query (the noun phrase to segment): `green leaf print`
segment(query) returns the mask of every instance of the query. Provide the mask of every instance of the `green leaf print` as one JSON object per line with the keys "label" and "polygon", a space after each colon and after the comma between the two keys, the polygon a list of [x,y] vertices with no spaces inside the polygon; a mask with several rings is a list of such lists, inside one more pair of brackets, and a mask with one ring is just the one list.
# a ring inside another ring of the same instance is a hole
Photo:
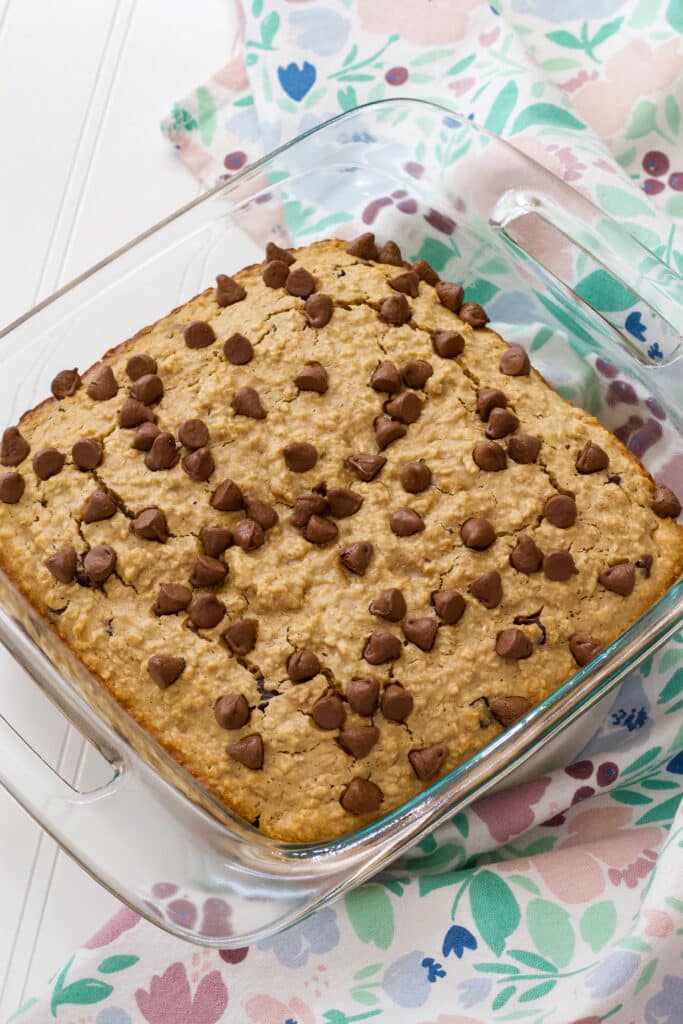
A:
{"label": "green leaf print", "polygon": [[546,33],[546,38],[560,46],[572,49],[583,49],[583,44],[581,40],[570,32],[563,30],[559,30]]}
{"label": "green leaf print", "polygon": [[637,771],[651,763],[654,760],[662,753],[662,746],[656,746],[642,754],[622,771],[622,777],[627,774]]}
{"label": "green leaf print", "polygon": [[569,915],[561,906],[540,898],[530,900],[526,913],[526,918],[531,937],[537,949],[560,967],[566,967],[570,962],[573,955],[575,943],[574,933]]}
{"label": "green leaf print", "polygon": [[196,91],[198,108],[200,135],[201,142],[205,145],[209,145],[213,139],[216,123],[216,110],[214,100],[211,92],[209,88],[205,86],[200,86]]}
{"label": "green leaf print", "polygon": [[670,821],[674,818],[681,800],[680,796],[676,795],[649,810],[637,820],[636,824],[640,825],[658,822],[665,822]]}
{"label": "green leaf print", "polygon": [[621,217],[640,216],[644,215],[650,217],[654,216],[654,210],[648,202],[618,187],[611,185],[597,184],[596,189],[596,195],[599,203],[606,212],[614,216]]}
{"label": "green leaf print", "polygon": [[384,951],[390,947],[394,932],[394,914],[390,898],[382,887],[372,883],[345,896],[345,906],[349,919],[356,934],[363,943],[372,943]]}
{"label": "green leaf print", "polygon": [[668,127],[674,135],[678,134],[680,126],[680,111],[678,103],[673,95],[669,94],[666,98],[665,103],[665,115]]}
{"label": "green leaf print", "polygon": [[483,305],[490,301],[500,290],[497,286],[488,281],[481,279],[476,279],[473,283],[466,286],[466,297],[467,301],[473,301]]}
{"label": "green leaf print", "polygon": [[382,968],[382,962],[371,964],[361,969],[354,974],[354,980],[361,980],[370,977]]}
{"label": "green leaf print", "polygon": [[674,195],[669,197],[666,202],[666,210],[669,215],[673,217],[679,217],[683,216],[683,196],[679,194],[680,195]]}
{"label": "green leaf print", "polygon": [[469,888],[470,907],[477,928],[481,936],[495,955],[500,956],[504,950],[507,938],[515,931],[522,919],[517,901],[511,889],[499,876],[488,870],[475,873]]}
{"label": "green leaf print", "polygon": [[501,89],[493,103],[484,124],[484,128],[498,135],[502,134],[509,117],[517,102],[519,94],[518,86],[515,81],[511,80]]}
{"label": "green leaf print", "polygon": [[110,974],[129,968],[139,961],[139,957],[134,955],[117,955],[106,958],[97,968],[101,973]]}
{"label": "green leaf print", "polygon": [[645,988],[652,978],[658,965],[658,959],[652,959],[642,970],[634,989],[634,994],[637,994]]}
{"label": "green leaf print", "polygon": [[535,352],[541,348],[552,338],[555,333],[552,328],[546,326],[539,329],[533,339],[530,350],[531,352]]}
{"label": "green leaf print", "polygon": [[598,953],[609,942],[613,935],[617,924],[617,914],[613,900],[606,900],[588,906],[582,915],[579,924],[579,930],[582,938],[589,946],[593,953]]}
{"label": "green leaf print", "polygon": [[651,100],[642,100],[636,106],[632,114],[630,123],[628,127],[624,132],[625,139],[638,139],[656,129],[656,106]]}
{"label": "green leaf print", "polygon": [[459,61],[445,72],[446,75],[458,75],[468,68],[474,61],[477,55],[473,53]]}
{"label": "green leaf print", "polygon": [[466,815],[462,812],[458,812],[452,819],[453,824],[464,838],[467,838],[469,833],[469,823]]}
{"label": "green leaf print", "polygon": [[646,805],[653,803],[652,798],[635,790],[623,789],[612,790],[611,796],[616,802],[630,806]]}
{"label": "green leaf print", "polygon": [[261,42],[264,48],[269,49],[273,49],[272,44],[280,24],[280,16],[276,11],[272,11],[261,23]]}
{"label": "green leaf print", "polygon": [[337,93],[337,99],[340,106],[343,111],[348,111],[358,106],[356,93],[354,87],[350,85],[345,89],[339,89]]}
{"label": "green leaf print", "polygon": [[541,972],[550,973],[557,973],[557,967],[547,959],[531,952],[520,950],[509,950],[508,955],[525,966]]}
{"label": "green leaf print", "polygon": [[678,696],[683,690],[683,668],[679,668],[670,678],[660,693],[658,699],[657,703],[662,704],[667,702]]}
{"label": "green leaf print", "polygon": [[594,271],[578,282],[575,288],[576,293],[590,305],[602,312],[610,312],[621,311],[629,308],[637,302],[637,296],[604,269]]}
{"label": "green leaf print", "polygon": [[566,129],[585,130],[586,126],[573,115],[559,106],[549,103],[535,103],[522,110],[513,124],[510,134],[515,134],[533,125],[548,125],[560,129]]}
{"label": "green leaf print", "polygon": [[447,867],[455,868],[465,855],[464,847],[456,844],[444,843],[431,853],[421,857],[406,859],[403,864],[406,870],[417,872],[440,871]]}
{"label": "green leaf print", "polygon": [[524,1003],[532,1001],[542,997],[549,993],[556,986],[557,982],[554,980],[550,980],[535,986],[527,991],[519,997],[519,1002]]}
{"label": "green leaf print", "polygon": [[618,31],[624,19],[620,17],[601,26],[590,41],[590,48],[592,49],[604,42]]}
{"label": "green leaf print", "polygon": [[670,0],[667,10],[666,16],[669,23],[674,30],[680,34],[683,34],[683,6],[679,0]]}
{"label": "green leaf print", "polygon": [[492,1004],[492,1009],[497,1010],[503,1007],[510,999],[515,994],[516,990],[515,986],[506,986],[498,993]]}
{"label": "green leaf print", "polygon": [[453,256],[453,252],[450,246],[435,238],[426,238],[422,244],[416,258],[423,258],[439,273],[443,270],[448,262]]}

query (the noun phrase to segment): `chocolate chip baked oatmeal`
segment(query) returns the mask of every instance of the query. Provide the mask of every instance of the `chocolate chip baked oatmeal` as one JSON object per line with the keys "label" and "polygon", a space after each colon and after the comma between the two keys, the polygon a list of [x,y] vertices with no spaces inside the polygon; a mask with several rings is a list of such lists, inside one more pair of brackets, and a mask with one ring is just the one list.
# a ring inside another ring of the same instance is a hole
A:
{"label": "chocolate chip baked oatmeal", "polygon": [[349,244],[330,240],[290,252],[269,244],[265,262],[230,276],[109,353],[85,374],[69,368],[54,378],[51,397],[3,433],[0,455],[0,566],[116,700],[219,800],[271,836],[293,841],[321,840],[354,830],[389,812],[483,746],[613,641],[673,584],[683,565],[680,505],[596,420],[559,397],[530,366],[526,352],[487,329],[488,315],[457,284],[443,281],[424,260],[406,264],[397,245],[366,234]]}

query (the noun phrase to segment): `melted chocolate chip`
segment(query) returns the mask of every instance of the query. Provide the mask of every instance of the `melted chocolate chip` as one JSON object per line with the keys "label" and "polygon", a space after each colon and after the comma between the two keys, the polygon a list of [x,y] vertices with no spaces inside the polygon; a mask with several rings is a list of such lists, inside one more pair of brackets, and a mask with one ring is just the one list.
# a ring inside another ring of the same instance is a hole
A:
{"label": "melted chocolate chip", "polygon": [[379,310],[379,316],[381,320],[389,324],[398,326],[408,322],[411,318],[412,314],[410,306],[404,294],[398,293],[399,294],[389,296],[381,302]]}
{"label": "melted chocolate chip", "polygon": [[388,588],[381,592],[369,605],[369,610],[371,614],[386,620],[393,622],[401,621],[405,616],[407,612],[407,607],[405,599],[401,591],[396,588]]}
{"label": "melted chocolate chip", "polygon": [[28,455],[30,451],[30,447],[28,443],[22,435],[17,427],[11,426],[4,430],[0,444],[0,462],[3,466],[10,467],[14,467],[20,464]]}
{"label": "melted chocolate chip", "polygon": [[340,695],[334,691],[328,691],[315,702],[311,710],[311,716],[318,727],[328,731],[340,728],[343,724],[345,715],[344,710],[344,704]]}
{"label": "melted chocolate chip", "polygon": [[523,433],[510,436],[507,442],[507,450],[508,454],[512,460],[519,464],[531,464],[535,461],[540,451],[542,443],[540,438]]}
{"label": "melted chocolate chip", "polygon": [[406,537],[425,530],[425,525],[423,519],[415,510],[407,507],[403,507],[390,514],[390,525],[392,532],[397,536],[402,537]]}
{"label": "melted chocolate chip", "polygon": [[475,550],[484,550],[492,545],[495,540],[495,532],[490,522],[484,518],[480,517],[472,517],[464,522],[460,530],[460,535],[463,542],[466,546]]}
{"label": "melted chocolate chip", "polygon": [[348,254],[360,259],[371,260],[377,260],[378,253],[374,233],[370,232],[365,232],[347,244],[346,250]]}
{"label": "melted chocolate chip", "polygon": [[268,530],[274,527],[279,521],[279,516],[275,509],[267,503],[251,495],[244,495],[244,505],[247,516],[257,522],[260,527],[264,530]]}
{"label": "melted chocolate chip", "polygon": [[576,503],[574,499],[568,495],[558,494],[549,498],[546,502],[544,508],[544,516],[549,523],[561,529],[567,529],[575,524],[577,512]]}
{"label": "melted chocolate chip", "polygon": [[363,496],[347,488],[331,488],[327,494],[327,502],[330,514],[336,518],[346,518],[352,516],[358,512],[363,503]]}
{"label": "melted chocolate chip", "polygon": [[402,384],[399,372],[395,364],[390,361],[381,361],[374,371],[370,381],[370,385],[374,390],[391,394],[395,394],[401,391]]}
{"label": "melted chocolate chip", "polygon": [[414,702],[410,693],[401,685],[397,683],[390,683],[383,691],[380,703],[382,713],[387,720],[398,722],[403,722],[413,710]]}
{"label": "melted chocolate chip", "polygon": [[135,381],[147,374],[156,374],[158,369],[156,360],[152,356],[142,353],[138,353],[129,358],[126,365],[126,372],[130,380]]}
{"label": "melted chocolate chip", "polygon": [[652,507],[656,515],[663,518],[669,517],[676,520],[681,513],[681,505],[678,499],[671,489],[663,484],[657,484],[656,489],[655,496],[653,500]]}
{"label": "melted chocolate chip", "polygon": [[194,418],[185,421],[178,430],[178,437],[181,443],[188,448],[194,450],[205,447],[209,442],[209,432],[207,426],[201,419]]}
{"label": "melted chocolate chip", "polygon": [[216,301],[219,306],[226,307],[244,299],[246,296],[246,290],[229,276],[221,274],[216,277]]}
{"label": "melted chocolate chip", "polygon": [[80,378],[77,368],[69,370],[64,370],[58,373],[51,382],[51,391],[54,397],[58,400],[73,396],[80,385]]}
{"label": "melted chocolate chip", "polygon": [[56,580],[64,584],[72,583],[74,579],[77,565],[77,554],[75,548],[71,545],[67,545],[58,550],[43,563]]}
{"label": "melted chocolate chip", "polygon": [[477,407],[479,415],[482,421],[487,421],[494,408],[505,408],[507,404],[507,398],[502,390],[494,388],[480,388],[477,394]]}
{"label": "melted chocolate chip", "polygon": [[654,560],[652,555],[646,554],[635,561],[635,567],[643,570],[645,577],[650,579],[652,566]]}
{"label": "melted chocolate chip", "polygon": [[525,715],[532,707],[531,703],[525,698],[517,696],[509,696],[496,698],[489,702],[489,708],[491,712],[501,725],[508,727]]}
{"label": "melted chocolate chip", "polygon": [[293,472],[302,473],[309,471],[315,466],[318,460],[318,453],[316,448],[311,444],[306,442],[289,444],[284,448],[283,453],[284,459],[288,469]]}
{"label": "melted chocolate chip", "polygon": [[97,545],[85,554],[83,561],[83,567],[86,574],[93,583],[101,584],[107,580],[115,570],[117,562],[117,555],[114,549],[107,545]]}
{"label": "melted chocolate chip", "polygon": [[329,384],[327,371],[320,363],[314,362],[304,366],[295,379],[295,384],[300,391],[312,391],[322,395],[327,392]]}
{"label": "melted chocolate chip", "polygon": [[231,406],[236,414],[255,419],[261,420],[266,418],[266,412],[262,405],[260,397],[257,391],[251,387],[246,386],[238,389],[235,393],[231,402]]}
{"label": "melted chocolate chip", "polygon": [[492,439],[499,439],[507,436],[515,431],[519,426],[519,421],[517,417],[507,409],[499,407],[495,407],[491,412],[488,418],[488,423],[485,433],[487,438]]}
{"label": "melted chocolate chip", "polygon": [[336,539],[338,535],[338,529],[335,523],[324,517],[313,513],[309,519],[304,530],[304,535],[305,539],[314,544],[321,545],[328,543]]}
{"label": "melted chocolate chip", "polygon": [[375,437],[380,450],[384,450],[393,443],[407,434],[406,427],[397,421],[383,416],[378,418],[374,424]]}
{"label": "melted chocolate chip", "polygon": [[310,272],[301,266],[288,272],[285,284],[285,288],[288,293],[296,297],[306,298],[312,294],[315,290],[315,281]]}
{"label": "melted chocolate chip", "polygon": [[213,628],[219,624],[225,615],[225,605],[212,593],[204,593],[196,597],[189,610],[189,618],[196,628],[201,629],[209,629]]}
{"label": "melted chocolate chip", "polygon": [[205,553],[213,558],[217,558],[233,544],[233,537],[232,533],[229,529],[218,526],[207,526],[202,528],[200,535],[201,542]]}
{"label": "melted chocolate chip", "polygon": [[253,734],[237,741],[228,746],[227,751],[230,757],[235,761],[241,764],[249,770],[258,770],[262,768],[264,757],[264,750],[262,738],[259,734]]}
{"label": "melted chocolate chip", "polygon": [[111,496],[107,493],[97,489],[88,499],[86,503],[82,514],[83,522],[87,524],[105,520],[113,517],[116,513],[117,507]]}
{"label": "melted chocolate chip", "polygon": [[243,618],[237,620],[233,623],[224,631],[222,635],[230,649],[235,655],[243,657],[252,651],[256,644],[258,629],[258,624],[256,619],[250,618]]}
{"label": "melted chocolate chip", "polygon": [[402,625],[403,632],[406,639],[423,651],[430,651],[433,647],[437,635],[438,625],[436,619],[429,617],[420,617],[405,620]]}
{"label": "melted chocolate chip", "polygon": [[547,639],[547,630],[540,617],[543,609],[541,608],[540,610],[530,615],[525,616],[521,615],[517,616],[512,620],[515,625],[534,625],[539,629],[541,637],[539,642],[541,646],[545,644]]}
{"label": "melted chocolate chip", "polygon": [[370,563],[373,552],[373,545],[369,542],[362,541],[353,543],[340,551],[339,558],[342,565],[351,572],[356,575],[364,575]]}
{"label": "melted chocolate chip", "polygon": [[326,498],[319,494],[312,492],[304,492],[296,498],[291,519],[293,525],[300,528],[305,526],[309,520],[313,515],[323,515],[327,510],[327,502]]}
{"label": "melted chocolate chip", "polygon": [[412,391],[405,391],[386,403],[384,409],[392,418],[409,425],[417,421],[422,411],[422,400]]}
{"label": "melted chocolate chip", "polygon": [[[532,645],[530,640],[526,634],[519,629],[515,628],[508,628],[499,633],[496,639],[496,653],[501,657],[513,660],[520,660],[529,657],[532,652]],[[491,703],[491,709],[496,717],[498,716]]]}
{"label": "melted chocolate chip", "polygon": [[228,573],[228,568],[223,562],[207,555],[201,554],[196,559],[190,577],[190,583],[192,587],[200,588],[205,587],[210,587],[220,583],[225,579]]}
{"label": "melted chocolate chip", "polygon": [[476,444],[472,454],[474,461],[479,468],[486,472],[498,472],[504,470],[507,465],[507,459],[505,451],[501,446],[494,441],[486,441]]}
{"label": "melted chocolate chip", "polygon": [[151,406],[160,400],[164,394],[164,387],[161,378],[156,374],[146,374],[134,381],[131,391],[132,397],[147,406]]}
{"label": "melted chocolate chip", "polygon": [[211,451],[207,448],[199,448],[184,457],[181,464],[183,469],[191,479],[202,482],[207,481],[211,476],[215,470],[215,462]]}
{"label": "melted chocolate chip", "polygon": [[124,401],[119,414],[119,424],[122,428],[127,429],[135,428],[145,423],[156,424],[157,417],[155,413],[136,399],[130,398]]}
{"label": "melted chocolate chip", "polygon": [[413,269],[420,279],[426,283],[434,287],[438,283],[440,279],[438,274],[425,259],[420,258],[413,263]]}
{"label": "melted chocolate chip", "polygon": [[275,242],[269,241],[266,246],[266,258],[268,261],[273,260],[279,260],[289,265],[293,264],[295,261],[295,256],[291,254],[288,250],[279,247]]}
{"label": "melted chocolate chip", "polygon": [[301,648],[292,652],[287,659],[286,669],[288,677],[292,682],[299,683],[305,682],[310,680],[320,672],[320,663],[318,658],[314,652],[306,648]]}
{"label": "melted chocolate chip", "polygon": [[202,349],[208,347],[216,340],[216,335],[210,323],[200,320],[196,320],[185,325],[183,329],[183,335],[186,346],[191,349]]}
{"label": "melted chocolate chip", "polygon": [[177,657],[165,655],[156,655],[149,658],[147,665],[148,672],[153,681],[162,689],[166,689],[174,683],[181,676],[185,669],[186,663],[182,657]]}
{"label": "melted chocolate chip", "polygon": [[452,312],[457,314],[462,306],[464,295],[464,291],[461,285],[455,283],[439,281],[435,286],[437,295],[441,303]]}
{"label": "melted chocolate chip", "polygon": [[228,478],[221,482],[211,496],[210,503],[212,507],[218,510],[227,512],[232,511],[237,511],[243,509],[244,505],[242,492],[235,482]]}
{"label": "melted chocolate chip", "polygon": [[569,639],[569,647],[572,655],[579,666],[583,667],[600,654],[604,648],[604,645],[596,639],[588,635],[574,634]]}
{"label": "melted chocolate chip", "polygon": [[346,788],[340,799],[341,806],[350,813],[359,814],[371,813],[379,809],[383,800],[383,793],[379,786],[368,780],[356,778]]}
{"label": "melted chocolate chip", "polygon": [[525,349],[521,346],[516,344],[511,344],[502,355],[499,365],[500,372],[506,375],[513,376],[528,375],[530,371],[530,363],[528,355]]}
{"label": "melted chocolate chip", "polygon": [[252,359],[254,355],[254,350],[252,344],[245,336],[240,333],[235,333],[228,338],[224,344],[223,349],[226,358],[232,365],[244,365],[249,363]]}
{"label": "melted chocolate chip", "polygon": [[377,258],[378,262],[399,267],[403,267],[403,260],[400,248],[394,240],[389,240],[379,248]]}
{"label": "melted chocolate chip", "polygon": [[442,591],[433,591],[431,595],[431,602],[437,615],[444,624],[452,625],[458,622],[464,613],[466,605],[463,597],[457,590],[444,590]]}
{"label": "melted chocolate chip", "polygon": [[141,512],[130,524],[130,532],[143,539],[156,541],[164,543],[168,540],[169,534],[166,517],[163,511],[156,507],[149,507]]}
{"label": "melted chocolate chip", "polygon": [[569,551],[562,549],[552,549],[546,553],[543,559],[543,569],[545,577],[549,580],[559,582],[565,582],[578,572],[575,565],[573,557]]}
{"label": "melted chocolate chip", "polygon": [[152,609],[154,614],[158,616],[173,614],[186,609],[190,604],[192,597],[191,591],[183,585],[170,583],[160,585],[157,597]]}
{"label": "melted chocolate chip", "polygon": [[520,572],[528,575],[540,571],[543,564],[543,553],[535,543],[532,538],[525,534],[522,534],[518,536],[515,546],[512,550],[510,556],[510,562],[512,566]]}
{"label": "melted chocolate chip", "polygon": [[357,759],[361,759],[367,756],[370,751],[376,744],[380,736],[378,728],[369,724],[359,726],[351,726],[341,732],[337,738],[337,742],[345,752]]}
{"label": "melted chocolate chip", "polygon": [[402,646],[400,639],[390,632],[383,630],[376,630],[371,633],[364,646],[363,657],[369,664],[377,665],[396,660],[401,656]]}
{"label": "melted chocolate chip", "polygon": [[420,279],[416,272],[412,271],[406,271],[390,279],[388,283],[392,289],[414,298],[418,297],[419,293],[419,285]]}
{"label": "melted chocolate chip", "polygon": [[600,571],[598,578],[600,584],[607,590],[624,597],[630,595],[634,588],[636,579],[635,574],[635,566],[629,562],[624,562],[606,568]]}
{"label": "melted chocolate chip", "polygon": [[304,307],[304,311],[306,318],[311,326],[319,330],[328,324],[332,316],[334,307],[331,297],[324,293],[314,293],[307,298]]}
{"label": "melted chocolate chip", "polygon": [[153,471],[157,471],[168,470],[174,467],[178,462],[181,455],[177,449],[175,439],[172,434],[165,432],[161,432],[154,440],[151,449],[146,454],[144,459],[146,467]]}
{"label": "melted chocolate chip", "polygon": [[352,710],[361,716],[368,717],[372,715],[378,707],[379,697],[379,683],[372,679],[353,679],[347,684],[346,691],[347,700]]}
{"label": "melted chocolate chip", "polygon": [[264,283],[269,287],[275,289],[283,288],[288,277],[289,273],[289,264],[281,260],[270,260],[265,265],[262,272],[262,278]]}
{"label": "melted chocolate chip", "polygon": [[379,455],[368,453],[357,453],[347,458],[347,463],[352,470],[356,473],[361,480],[368,482],[374,479],[386,463],[386,458]]}
{"label": "melted chocolate chip", "polygon": [[94,438],[85,438],[76,442],[72,448],[72,457],[74,465],[81,471],[91,471],[98,467],[102,461],[104,451],[102,442]]}
{"label": "melted chocolate chip", "polygon": [[503,596],[501,576],[496,570],[483,573],[469,584],[469,591],[485,607],[490,610],[499,606]]}
{"label": "melted chocolate chip", "polygon": [[428,466],[421,460],[406,463],[401,467],[400,474],[400,481],[403,489],[409,493],[415,494],[424,491],[431,485],[432,479],[432,473]]}
{"label": "melted chocolate chip", "polygon": [[25,483],[21,474],[15,471],[11,471],[0,475],[0,502],[11,505],[16,504],[20,501],[25,489]]}
{"label": "melted chocolate chip", "polygon": [[592,441],[588,441],[578,455],[576,461],[576,469],[579,474],[586,475],[606,469],[609,464],[609,457],[603,449]]}
{"label": "melted chocolate chip", "polygon": [[433,332],[431,338],[433,348],[436,354],[444,358],[452,359],[461,354],[464,348],[464,337],[457,331],[443,329]]}
{"label": "melted chocolate chip", "polygon": [[238,523],[234,529],[233,534],[233,539],[235,544],[245,551],[252,551],[257,549],[262,546],[265,540],[265,535],[261,526],[254,520],[250,518],[245,518]]}
{"label": "melted chocolate chip", "polygon": [[59,473],[63,468],[65,461],[65,455],[54,448],[46,448],[38,451],[33,457],[32,463],[34,471],[41,480],[46,480]]}
{"label": "melted chocolate chip", "polygon": [[243,694],[235,692],[221,696],[217,701],[214,710],[215,719],[219,726],[227,730],[233,730],[240,729],[249,722],[251,712],[246,699]]}
{"label": "melted chocolate chip", "polygon": [[110,399],[116,396],[118,392],[118,384],[111,368],[107,363],[100,367],[91,378],[86,390],[87,395],[94,401],[101,401]]}
{"label": "melted chocolate chip", "polygon": [[160,428],[154,423],[150,422],[143,422],[137,429],[131,447],[137,450],[144,451],[150,451],[155,439],[161,432]]}
{"label": "melted chocolate chip", "polygon": [[413,359],[405,362],[400,368],[401,377],[406,387],[417,389],[423,389],[434,371],[430,363],[425,360],[419,359]]}
{"label": "melted chocolate chip", "polygon": [[418,779],[424,782],[435,778],[439,773],[448,756],[448,750],[445,745],[438,743],[425,748],[411,750],[408,756],[409,760]]}

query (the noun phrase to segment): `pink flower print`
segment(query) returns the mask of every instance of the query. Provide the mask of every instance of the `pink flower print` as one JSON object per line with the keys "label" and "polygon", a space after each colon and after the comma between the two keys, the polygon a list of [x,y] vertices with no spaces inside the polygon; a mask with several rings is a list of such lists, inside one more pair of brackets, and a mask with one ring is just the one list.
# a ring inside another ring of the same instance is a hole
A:
{"label": "pink flower print", "polygon": [[434,1021],[424,1021],[418,1023],[420,1024],[486,1024],[480,1020],[469,1017],[440,1014],[438,1018]]}
{"label": "pink flower print", "polygon": [[645,934],[651,937],[658,938],[665,938],[672,934],[674,930],[674,922],[668,913],[664,911],[655,909],[645,909],[642,913],[646,921],[645,928]]}
{"label": "pink flower print", "polygon": [[561,164],[563,169],[561,177],[567,182],[575,181],[580,179],[583,171],[587,170],[587,165],[582,163],[574,154],[568,146],[561,146],[552,145],[548,147],[549,151],[554,152]]}
{"label": "pink flower print", "polygon": [[85,949],[98,949],[115,941],[120,935],[134,927],[140,919],[139,915],[127,907],[122,907],[108,922],[85,943]]}
{"label": "pink flower print", "polygon": [[637,887],[639,881],[647,876],[653,869],[658,856],[656,851],[646,850],[643,856],[637,858],[633,863],[629,864],[624,868],[610,868],[608,872],[608,878],[613,885],[618,886],[623,881],[628,888],[633,889]]}
{"label": "pink flower print", "polygon": [[151,980],[149,990],[138,989],[135,994],[135,1000],[145,1020],[150,1024],[217,1024],[228,1005],[228,991],[218,971],[213,971],[203,977],[198,985],[193,1000],[185,966],[178,962],[168,967],[162,976],[154,975]]}
{"label": "pink flower print", "polygon": [[458,0],[457,5],[450,0],[416,0],[398,4],[393,0],[357,0],[356,7],[362,28],[369,33],[376,33],[386,38],[388,26],[404,40],[419,46],[444,45],[462,39],[467,32],[470,11],[480,6],[480,0]]}
{"label": "pink flower print", "polygon": [[530,808],[540,800],[550,782],[550,777],[544,777],[521,785],[511,790],[483,798],[474,805],[473,810],[487,826],[491,835],[499,842],[507,842],[511,837],[527,830],[534,823],[534,812]]}
{"label": "pink flower print", "polygon": [[456,79],[448,84],[448,88],[457,96],[464,95],[475,84],[476,80],[473,76],[466,76],[465,77]]}
{"label": "pink flower print", "polygon": [[230,61],[212,75],[213,80],[225,88],[236,91],[240,91],[248,87],[249,82],[243,57],[240,55]]}
{"label": "pink flower print", "polygon": [[596,79],[598,76],[596,69],[589,73],[583,68],[577,75],[559,84],[560,88],[564,91],[570,93],[574,92],[588,82]]}
{"label": "pink flower print", "polygon": [[479,36],[479,44],[483,47],[488,47],[494,44],[500,34],[500,27],[496,26],[487,32],[483,33]]}
{"label": "pink flower print", "polygon": [[253,996],[246,1004],[245,1008],[252,1024],[287,1024],[288,1021],[295,1020],[297,1024],[316,1024],[314,1015],[308,1005],[297,997],[293,998],[286,1004],[268,995]]}

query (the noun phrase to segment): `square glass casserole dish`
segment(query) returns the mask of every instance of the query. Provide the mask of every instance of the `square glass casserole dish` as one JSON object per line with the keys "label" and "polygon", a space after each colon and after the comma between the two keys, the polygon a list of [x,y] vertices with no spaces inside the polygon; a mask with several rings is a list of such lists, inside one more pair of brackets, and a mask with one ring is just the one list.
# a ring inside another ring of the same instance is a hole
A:
{"label": "square glass casserole dish", "polygon": [[[51,379],[63,367],[91,365],[100,355],[208,286],[215,276],[261,260],[266,240],[294,246],[334,235],[350,237],[370,228],[382,239],[395,238],[407,258],[426,257],[446,279],[463,282],[468,299],[486,303],[494,327],[508,340],[527,345],[534,365],[556,389],[618,430],[654,476],[674,485],[683,465],[683,281],[615,223],[557,178],[502,141],[440,107],[416,100],[368,105],[330,121],[231,178],[97,266],[0,333],[0,430],[47,396]],[[9,723],[12,708],[0,708],[0,784],[90,873],[139,913],[184,939],[221,947],[239,947],[280,930],[372,875],[430,830],[490,788],[551,763],[565,764],[594,730],[595,707],[630,669],[683,625],[683,584],[677,583],[623,636],[485,749],[382,820],[339,840],[296,845],[269,838],[219,805],[131,720],[0,572],[0,641],[110,765],[107,781],[91,792],[77,792],[52,770]],[[158,904],[172,890],[194,904],[215,900],[211,931]]]}

